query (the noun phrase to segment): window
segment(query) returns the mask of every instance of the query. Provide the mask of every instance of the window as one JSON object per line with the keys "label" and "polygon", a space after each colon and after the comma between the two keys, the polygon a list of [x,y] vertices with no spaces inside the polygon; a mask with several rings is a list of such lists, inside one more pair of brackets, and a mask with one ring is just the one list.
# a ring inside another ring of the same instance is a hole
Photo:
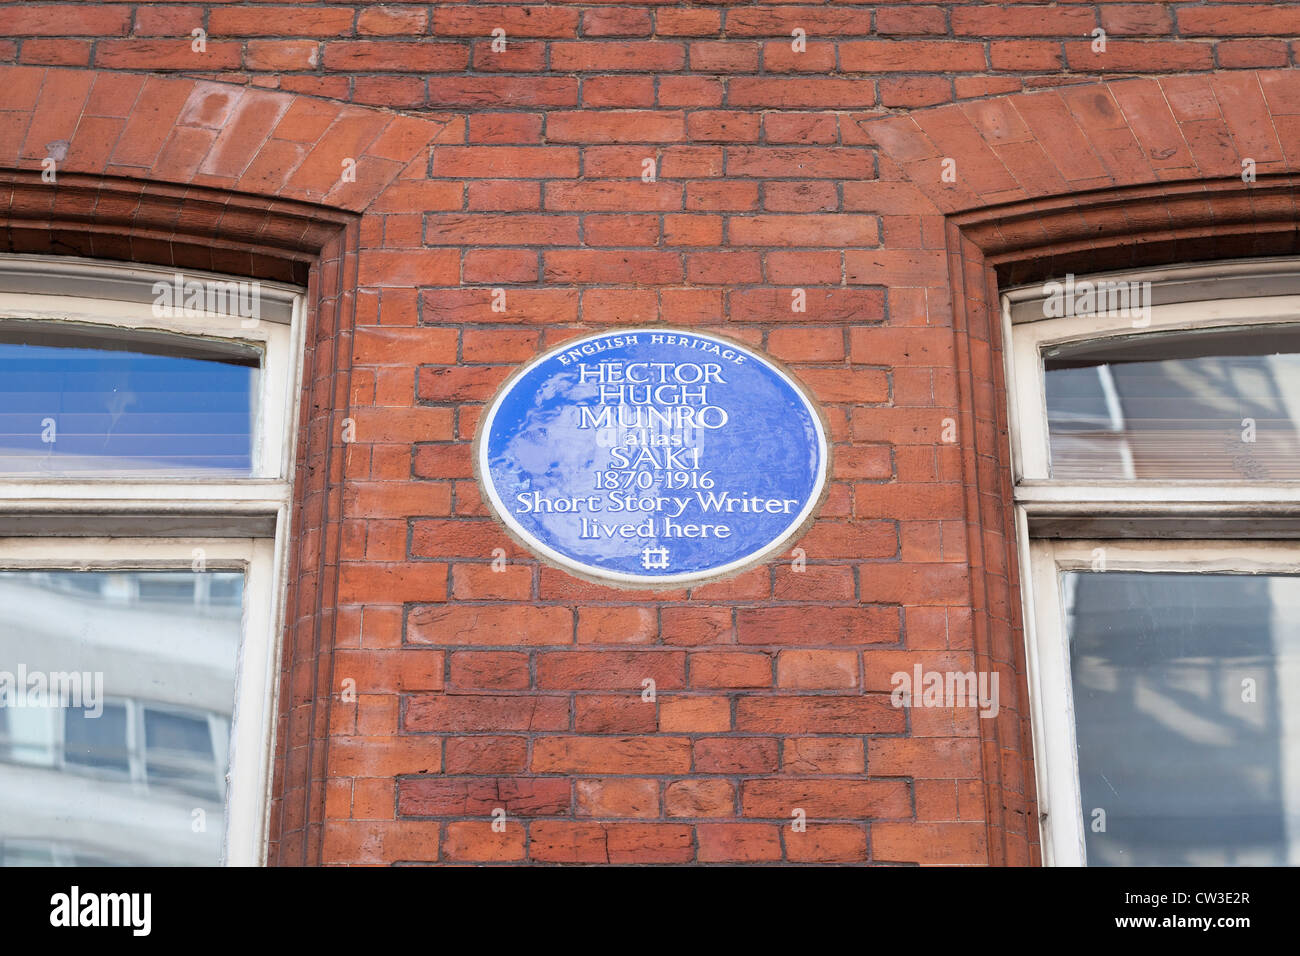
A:
{"label": "window", "polygon": [[1017,530],[1020,542],[1028,662],[1045,863],[1060,865],[1300,865],[1300,471],[1300,262],[1258,260],[1077,279],[1073,276],[1003,294]]}
{"label": "window", "polygon": [[0,864],[255,865],[264,861],[266,808],[283,597],[302,333],[301,294],[298,289],[210,275],[46,257],[0,257],[0,621]]}

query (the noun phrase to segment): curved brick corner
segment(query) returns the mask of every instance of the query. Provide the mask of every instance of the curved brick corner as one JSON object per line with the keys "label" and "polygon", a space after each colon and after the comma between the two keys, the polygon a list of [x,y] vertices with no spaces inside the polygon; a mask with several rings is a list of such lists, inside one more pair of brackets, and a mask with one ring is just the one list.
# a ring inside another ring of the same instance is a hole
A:
{"label": "curved brick corner", "polygon": [[[863,122],[861,126],[881,149],[882,166],[887,158],[944,214],[1092,190],[1170,182],[1241,177],[1243,159],[1254,159],[1257,177],[1300,171],[1300,78],[1293,69],[1114,80],[1011,95],[922,110]],[[943,181],[944,158],[956,159],[954,182]]]}
{"label": "curved brick corner", "polygon": [[[55,158],[59,172],[138,178],[157,184],[189,185],[313,203],[355,212],[366,208],[448,124],[444,121],[406,116],[379,109],[218,82],[102,71],[0,65],[0,167],[40,170],[45,157]],[[355,180],[343,181],[344,161],[355,160]]]}

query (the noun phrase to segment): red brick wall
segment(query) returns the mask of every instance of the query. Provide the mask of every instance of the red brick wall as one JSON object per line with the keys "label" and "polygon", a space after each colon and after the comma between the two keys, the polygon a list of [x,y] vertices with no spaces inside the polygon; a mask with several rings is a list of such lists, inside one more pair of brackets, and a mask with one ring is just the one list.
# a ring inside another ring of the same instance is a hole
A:
{"label": "red brick wall", "polygon": [[[312,315],[272,820],[272,863],[810,861],[1021,864],[1039,859],[1000,370],[996,284],[1065,270],[1292,251],[1300,141],[1300,86],[1291,70],[1300,5],[1120,3],[1002,4],[132,4],[0,4],[0,177],[11,186],[2,224],[6,248],[130,259],[309,280]],[[483,508],[468,456],[482,404],[516,365],[569,336],[614,325],[663,322],[740,337],[788,364],[824,405],[835,445],[832,491],[800,546],[807,570],[779,560],[728,581],[655,594],[598,587],[541,564],[509,541]],[[931,670],[998,670],[1003,710],[990,722],[967,710],[890,707],[890,674],[920,665]],[[41,160],[67,147],[55,186],[40,183]],[[1257,161],[1258,182],[1241,183],[1241,159]],[[792,289],[807,290],[807,312],[790,311]],[[643,678],[656,680],[657,700],[641,701]],[[791,829],[794,808],[807,811],[807,832]],[[506,52],[490,49],[495,27],[506,30]],[[791,51],[793,30],[807,31],[806,51]]]}

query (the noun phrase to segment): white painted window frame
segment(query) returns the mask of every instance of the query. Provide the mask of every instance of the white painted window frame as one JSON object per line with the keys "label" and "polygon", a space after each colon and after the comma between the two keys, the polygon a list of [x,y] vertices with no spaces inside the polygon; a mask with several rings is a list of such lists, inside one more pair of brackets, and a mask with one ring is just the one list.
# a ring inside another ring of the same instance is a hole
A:
{"label": "white painted window frame", "polygon": [[244,478],[144,478],[97,476],[0,478],[0,569],[191,569],[195,548],[204,548],[206,568],[242,570],[245,574],[244,603],[231,734],[229,779],[222,865],[265,866],[278,691],[278,669],[287,587],[290,523],[305,330],[303,289],[277,283],[259,282],[262,317],[256,323],[216,312],[166,317],[154,314],[155,282],[171,282],[179,271],[185,278],[221,282],[249,281],[235,276],[46,256],[0,256],[0,322],[29,319],[177,333],[193,337],[251,343],[264,351],[251,477]]}
{"label": "white painted window frame", "polygon": [[1065,606],[1060,585],[1062,572],[1096,570],[1100,554],[1105,570],[1186,573],[1300,574],[1300,543],[1203,540],[1128,541],[1113,539],[1033,539],[1030,543],[1027,576],[1034,602],[1026,610],[1026,622],[1040,640],[1030,642],[1031,659],[1029,669],[1044,862],[1049,865],[1086,866],[1086,821],[1081,809],[1081,793]]}
{"label": "white painted window frame", "polygon": [[[1043,859],[1048,866],[1085,866],[1086,857],[1067,633],[1060,584],[1062,571],[1093,567],[1094,549],[1105,548],[1105,569],[1174,572],[1300,573],[1300,541],[1265,540],[1300,537],[1300,533],[1270,531],[1279,518],[1300,519],[1300,489],[1295,482],[1223,481],[1055,481],[1050,478],[1043,350],[1058,345],[1130,335],[1198,329],[1300,324],[1300,259],[1265,259],[1080,276],[1084,279],[1151,283],[1158,293],[1147,323],[1127,316],[1043,317],[1043,284],[1006,290],[1000,298],[1014,487],[1014,516],[1022,584],[1022,605]],[[1168,519],[1186,530],[1171,538],[1129,538],[1119,528],[1135,519]],[[1240,541],[1196,536],[1199,528],[1211,533],[1233,519]],[[1115,536],[1097,537],[1098,519],[1114,521]],[[1051,538],[1034,533],[1042,520],[1055,519]]]}

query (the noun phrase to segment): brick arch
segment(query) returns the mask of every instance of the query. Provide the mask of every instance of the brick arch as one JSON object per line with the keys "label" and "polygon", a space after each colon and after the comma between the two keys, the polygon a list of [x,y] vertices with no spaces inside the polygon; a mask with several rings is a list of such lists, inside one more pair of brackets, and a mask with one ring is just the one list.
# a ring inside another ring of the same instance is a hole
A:
{"label": "brick arch", "polygon": [[[866,120],[859,125],[878,149],[879,181],[853,184],[854,201],[884,214],[918,217],[922,234],[935,237],[919,249],[860,251],[852,265],[853,281],[889,283],[894,275],[927,289],[927,322],[952,326],[959,399],[959,427],[976,663],[1002,674],[1003,712],[996,721],[980,721],[987,859],[992,864],[1038,861],[1035,785],[1021,622],[999,314],[998,288],[1060,274],[1203,260],[1300,253],[1300,78],[1292,69],[1151,78],[1125,78],[1001,96]],[[1255,181],[1242,181],[1243,159],[1254,160]],[[943,177],[945,160],[955,160],[954,176]]]}
{"label": "brick arch", "polygon": [[[948,214],[1088,191],[1195,180],[1240,179],[1242,158],[1255,159],[1258,178],[1300,171],[1300,80],[1293,69],[1111,80],[965,102],[867,121],[862,126],[903,176],[917,185],[940,213]],[[940,174],[944,157],[957,159],[956,181],[944,182]]]}
{"label": "brick arch", "polygon": [[[399,178],[424,178],[430,146],[454,120],[417,118],[367,107],[211,81],[87,70],[0,66],[0,252],[61,254],[200,269],[295,282],[307,287],[307,332],[291,558],[272,786],[269,863],[287,864],[318,861],[324,820],[325,754],[334,643],[343,485],[339,439],[350,383],[357,288],[367,254],[361,214]],[[55,180],[47,183],[41,176],[45,158],[55,159]],[[345,158],[355,160],[355,181],[342,177]]]}
{"label": "brick arch", "polygon": [[[0,65],[0,168],[40,170],[47,155],[56,158],[60,172],[147,180],[152,183],[200,187],[314,204],[360,213],[447,126],[446,122],[271,90],[204,80],[102,71]],[[341,174],[345,158],[356,160],[356,180],[344,182]]]}

